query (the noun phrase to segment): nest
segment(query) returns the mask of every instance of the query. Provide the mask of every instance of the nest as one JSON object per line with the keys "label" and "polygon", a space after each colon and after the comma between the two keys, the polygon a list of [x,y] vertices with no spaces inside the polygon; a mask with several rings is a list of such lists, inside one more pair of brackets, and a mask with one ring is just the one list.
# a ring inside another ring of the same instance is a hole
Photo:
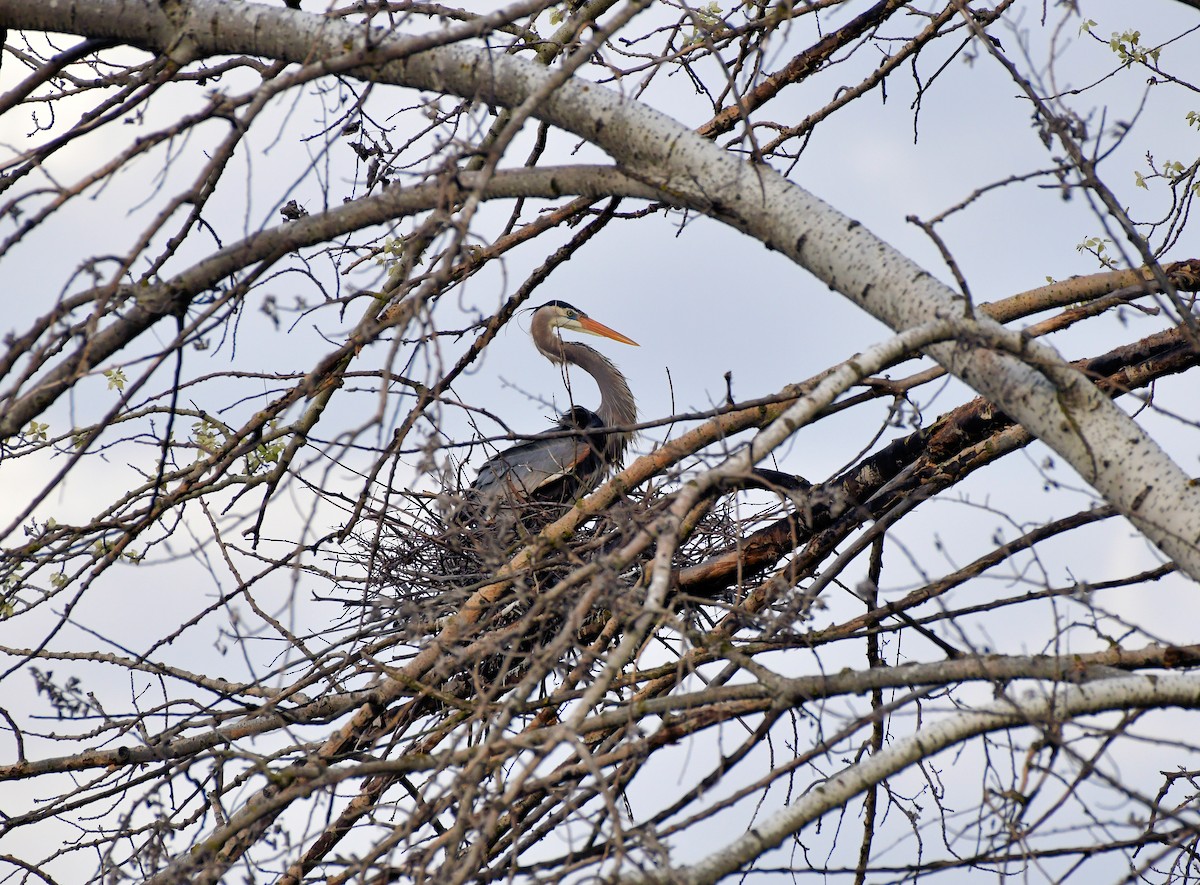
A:
{"label": "nest", "polygon": [[[539,547],[529,567],[509,579],[502,594],[486,608],[449,655],[461,655],[455,669],[475,686],[455,693],[475,691],[483,684],[508,684],[535,669],[545,677],[579,662],[581,654],[601,654],[593,644],[607,624],[609,636],[620,637],[624,621],[644,610],[643,572],[655,549],[650,543],[636,561],[619,565],[611,553],[623,548],[658,517],[668,500],[662,487],[623,500],[578,528],[568,543]],[[387,508],[377,507],[343,557],[358,580],[343,586],[347,618],[372,643],[385,638],[397,645],[422,646],[481,589],[495,583],[497,572],[574,503],[526,503],[519,508],[501,508],[484,519],[464,520],[446,505],[446,496],[405,492],[391,496]],[[788,505],[777,496],[738,492],[723,496],[691,525],[672,559],[679,571],[737,550],[749,533],[779,518]],[[742,597],[742,585],[735,583],[699,598],[682,594],[674,598],[675,625],[684,631],[709,625]]]}
{"label": "nest", "polygon": [[[571,505],[536,503],[494,514],[486,521],[462,522],[447,516],[437,496],[401,492],[375,513],[345,549],[343,572],[361,577],[342,586],[341,600],[347,607],[347,622],[352,621],[363,636],[376,641],[385,636],[403,645],[418,646],[440,631],[446,620],[460,610],[481,588],[495,583],[498,571]],[[554,669],[575,663],[577,648],[619,609],[625,610],[638,598],[638,567],[595,569],[582,585],[577,576],[579,566],[604,560],[604,554],[627,541],[648,512],[643,501],[628,501],[581,527],[567,544],[541,549],[530,566],[510,579],[500,598],[485,609],[481,618],[461,641],[462,669],[490,681],[504,674],[508,680],[527,671],[533,658],[554,647]],[[581,612],[579,599],[586,594],[592,602]],[[492,648],[491,653],[479,654],[480,645]]]}

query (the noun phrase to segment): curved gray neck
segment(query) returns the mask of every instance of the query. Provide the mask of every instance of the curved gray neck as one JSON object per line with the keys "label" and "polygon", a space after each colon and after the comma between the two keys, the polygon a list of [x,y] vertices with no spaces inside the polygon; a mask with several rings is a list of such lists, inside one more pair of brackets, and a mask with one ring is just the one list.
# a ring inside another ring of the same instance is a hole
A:
{"label": "curved gray neck", "polygon": [[601,394],[601,400],[596,412],[606,427],[619,428],[630,437],[633,433],[624,429],[637,423],[636,402],[625,378],[610,360],[591,347],[575,342],[560,341],[561,358],[554,361],[575,364],[594,377]]}
{"label": "curved gray neck", "polygon": [[601,402],[595,411],[605,428],[619,428],[605,434],[603,446],[605,459],[610,463],[619,463],[634,434],[629,428],[636,424],[637,416],[635,400],[624,377],[612,362],[591,347],[575,342],[564,341],[550,325],[550,317],[535,314],[531,329],[531,334],[536,347],[546,358],[559,365],[570,364],[576,365],[592,376],[601,394]]}

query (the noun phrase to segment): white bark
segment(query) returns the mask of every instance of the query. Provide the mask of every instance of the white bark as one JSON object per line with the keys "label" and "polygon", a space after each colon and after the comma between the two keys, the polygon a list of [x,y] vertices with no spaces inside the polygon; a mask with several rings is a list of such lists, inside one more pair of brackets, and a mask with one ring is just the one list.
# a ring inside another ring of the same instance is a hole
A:
{"label": "white bark", "polygon": [[[780,251],[897,331],[963,312],[954,292],[866,229],[770,169],[742,162],[663,114],[595,84],[576,79],[562,85],[534,111],[536,117],[587,139],[609,152],[628,173],[662,189],[664,199],[704,211]],[[430,46],[455,35],[421,38],[405,37],[295,11],[209,0],[183,0],[167,5],[154,0],[0,0],[0,25],[112,38],[185,60],[225,54],[250,54],[307,64],[317,57],[339,68],[369,70],[373,81],[475,98],[493,105],[515,107],[543,86],[553,74],[534,62],[465,45]],[[929,353],[955,375],[993,401],[1063,457],[1114,506],[1193,577],[1200,580],[1200,490],[1146,433],[1047,346],[1031,343],[1024,358],[1001,354],[966,340],[930,347]]]}
{"label": "white bark", "polygon": [[1003,729],[1024,726],[1054,725],[1072,717],[1115,710],[1179,707],[1194,709],[1200,706],[1200,673],[1120,677],[1078,685],[1055,684],[1047,694],[1036,694],[1032,688],[1024,697],[1004,699],[979,710],[951,715],[889,745],[885,749],[827,779],[798,800],[692,866],[619,878],[624,884],[708,885],[740,869],[831,810],[844,805],[857,795],[919,761],[976,736]]}
{"label": "white bark", "polygon": [[[959,318],[944,318],[911,328],[866,350],[837,367],[822,379],[811,392],[800,398],[778,417],[754,436],[749,443],[718,466],[708,470],[686,484],[674,498],[668,511],[649,530],[658,537],[645,600],[640,615],[625,632],[618,646],[606,655],[603,669],[588,688],[576,712],[566,723],[574,729],[581,730],[585,718],[600,702],[615,678],[635,656],[645,637],[663,611],[670,590],[674,556],[680,536],[679,529],[687,514],[708,489],[726,479],[744,476],[799,429],[812,421],[839,396],[855,384],[914,350],[964,334],[985,336],[977,323]],[[1000,327],[1001,336],[991,336],[990,344],[999,348],[1018,349],[1022,343],[1019,334]]]}

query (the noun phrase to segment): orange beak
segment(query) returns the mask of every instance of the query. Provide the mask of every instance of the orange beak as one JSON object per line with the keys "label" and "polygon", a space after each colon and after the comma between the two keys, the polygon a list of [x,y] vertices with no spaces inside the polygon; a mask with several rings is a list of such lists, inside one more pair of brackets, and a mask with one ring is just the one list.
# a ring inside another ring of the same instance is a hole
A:
{"label": "orange beak", "polygon": [[591,334],[607,338],[630,345],[639,346],[634,340],[586,316],[580,316],[578,321],[583,330]]}

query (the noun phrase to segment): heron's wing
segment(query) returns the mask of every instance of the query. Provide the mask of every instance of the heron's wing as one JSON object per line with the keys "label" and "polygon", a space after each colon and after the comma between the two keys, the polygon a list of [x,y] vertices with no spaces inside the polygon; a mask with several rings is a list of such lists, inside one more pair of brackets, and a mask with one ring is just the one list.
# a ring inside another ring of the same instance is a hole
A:
{"label": "heron's wing", "polygon": [[495,494],[509,496],[518,501],[529,500],[538,496],[538,491],[547,490],[555,484],[578,476],[588,459],[595,457],[595,450],[584,435],[535,440],[515,446],[497,454],[481,467],[471,488],[488,496]]}

